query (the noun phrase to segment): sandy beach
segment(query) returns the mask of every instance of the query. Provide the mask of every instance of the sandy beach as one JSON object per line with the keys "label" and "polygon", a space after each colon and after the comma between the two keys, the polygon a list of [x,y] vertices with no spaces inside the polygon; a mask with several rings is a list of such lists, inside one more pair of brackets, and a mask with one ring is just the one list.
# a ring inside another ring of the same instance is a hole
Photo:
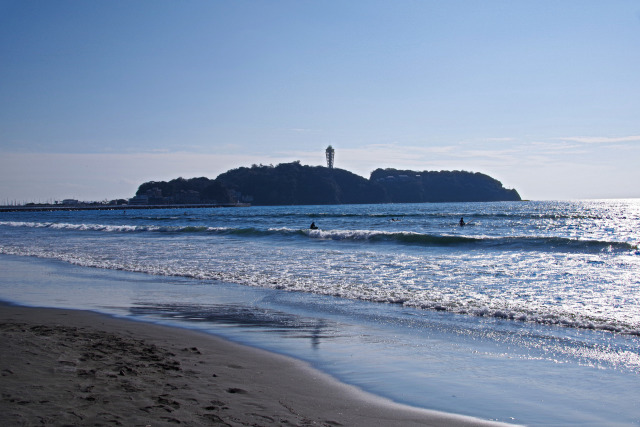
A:
{"label": "sandy beach", "polygon": [[204,333],[114,318],[90,312],[20,307],[0,304],[0,365],[1,377],[0,423],[4,426],[45,425],[119,425],[130,426],[219,425],[242,426],[284,425],[355,426],[469,426],[494,424],[479,420],[404,406],[379,398],[338,382],[298,361],[257,349],[239,345]]}

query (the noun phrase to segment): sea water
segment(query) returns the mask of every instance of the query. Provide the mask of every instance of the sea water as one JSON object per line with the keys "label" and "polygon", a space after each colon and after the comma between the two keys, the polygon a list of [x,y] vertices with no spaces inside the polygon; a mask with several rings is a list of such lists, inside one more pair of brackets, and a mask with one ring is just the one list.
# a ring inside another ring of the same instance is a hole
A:
{"label": "sea water", "polygon": [[[346,382],[402,403],[496,420],[530,424],[628,425],[640,423],[640,200],[609,200],[603,201],[364,205],[89,211],[21,212],[0,213],[1,299],[22,304],[90,309],[118,315],[200,329],[300,358]],[[313,221],[320,229],[308,229]]]}

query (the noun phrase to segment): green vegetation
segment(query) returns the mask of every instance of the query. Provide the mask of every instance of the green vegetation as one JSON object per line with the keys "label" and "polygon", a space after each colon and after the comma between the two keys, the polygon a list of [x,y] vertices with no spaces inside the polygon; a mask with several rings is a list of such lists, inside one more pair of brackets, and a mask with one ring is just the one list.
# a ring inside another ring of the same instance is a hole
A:
{"label": "green vegetation", "polygon": [[256,205],[296,205],[386,203],[455,202],[500,201],[520,201],[520,197],[516,189],[505,189],[500,182],[484,174],[461,171],[427,171],[421,172],[390,169],[378,169],[372,173],[369,180],[345,170],[300,165],[299,161],[272,166],[256,165],[234,169],[220,175],[214,180],[202,177],[189,179],[178,178],[168,182],[148,182],[141,185],[137,191],[136,196],[146,196],[151,204],[210,203],[225,203],[246,202]]}

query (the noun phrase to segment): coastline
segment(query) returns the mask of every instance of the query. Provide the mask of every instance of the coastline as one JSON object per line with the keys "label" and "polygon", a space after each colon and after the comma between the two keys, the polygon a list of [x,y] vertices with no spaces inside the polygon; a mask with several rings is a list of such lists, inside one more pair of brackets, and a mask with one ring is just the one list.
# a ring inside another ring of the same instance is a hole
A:
{"label": "coastline", "polygon": [[300,361],[259,349],[240,345],[206,333],[111,317],[93,312],[17,306],[0,303],[0,332],[3,344],[0,348],[1,380],[0,419],[3,425],[83,425],[104,423],[133,426],[206,425],[244,425],[455,426],[478,426],[501,425],[493,422],[402,405],[370,394],[340,382]]}
{"label": "coastline", "polygon": [[174,209],[195,209],[218,208],[241,207],[250,207],[251,205],[247,203],[208,204],[177,204],[155,205],[150,204],[138,205],[125,205],[91,204],[80,203],[76,205],[53,205],[49,204],[43,205],[28,205],[8,206],[6,205],[0,206],[0,212],[37,212],[60,211],[102,211],[119,210],[123,211],[132,210]]}

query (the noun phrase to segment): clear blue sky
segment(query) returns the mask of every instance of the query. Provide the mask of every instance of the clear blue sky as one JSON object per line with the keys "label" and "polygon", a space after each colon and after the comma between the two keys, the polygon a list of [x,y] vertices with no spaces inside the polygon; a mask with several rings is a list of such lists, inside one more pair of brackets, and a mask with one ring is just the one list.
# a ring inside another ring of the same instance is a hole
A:
{"label": "clear blue sky", "polygon": [[90,200],[132,196],[142,181],[199,176],[215,177],[230,168],[298,160],[311,165],[324,164],[324,150],[330,143],[336,150],[336,166],[367,177],[378,166],[420,170],[468,170],[490,174],[528,199],[558,199],[640,197],[640,0],[370,1],[242,1],[0,0],[0,204],[6,201],[44,201],[71,198]]}

